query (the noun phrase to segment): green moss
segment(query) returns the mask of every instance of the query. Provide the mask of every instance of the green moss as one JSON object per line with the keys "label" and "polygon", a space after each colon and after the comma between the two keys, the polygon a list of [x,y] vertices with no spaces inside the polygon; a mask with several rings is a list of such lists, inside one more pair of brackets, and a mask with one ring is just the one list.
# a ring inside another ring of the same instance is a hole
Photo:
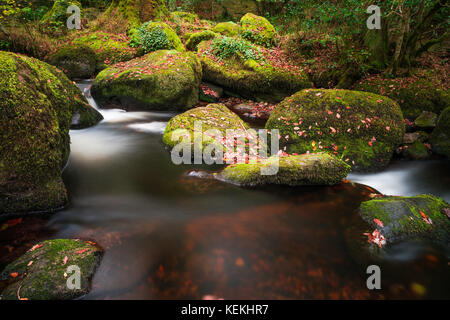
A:
{"label": "green moss", "polygon": [[72,5],[76,5],[81,9],[82,7],[80,1],[70,0],[55,0],[53,5],[51,9],[43,16],[40,22],[45,28],[59,28],[61,29],[66,28],[66,23],[71,14],[67,14],[67,8]]}
{"label": "green moss", "polygon": [[358,170],[374,170],[384,167],[388,164],[397,145],[401,143],[405,130],[401,111],[397,104],[389,98],[357,91],[324,89],[308,89],[299,92],[287,98],[277,105],[266,124],[266,129],[279,129],[281,137],[280,145],[287,148],[287,153],[298,153],[327,151],[337,155]]}
{"label": "green moss", "polygon": [[94,82],[92,92],[100,105],[107,106],[111,103],[119,103],[125,108],[133,107],[154,110],[185,110],[194,106],[198,101],[198,90],[202,76],[201,64],[193,53],[186,52],[159,50],[127,62],[115,65],[99,73]]}
{"label": "green moss", "polygon": [[414,119],[420,115],[424,111],[429,111],[438,114],[445,108],[450,105],[450,97],[447,91],[442,88],[435,83],[428,79],[428,76],[424,75],[420,77],[398,78],[393,79],[380,76],[373,77],[360,81],[353,89],[375,93],[389,97],[397,102],[400,106],[405,118]]}
{"label": "green moss", "polygon": [[[280,184],[293,186],[306,185],[331,185],[336,184],[346,177],[350,170],[350,166],[345,163],[334,156],[326,153],[317,153],[313,154],[308,154],[278,158],[273,156],[269,159],[263,160],[259,163],[237,164],[228,165],[220,174],[217,174],[217,178],[229,182],[243,186],[251,186],[269,184]],[[268,170],[269,167],[274,167],[278,165],[278,171],[274,174],[263,174],[263,169]]]}
{"label": "green moss", "polygon": [[428,148],[426,147],[424,143],[418,140],[414,142],[414,143],[403,146],[403,155],[407,158],[415,159],[416,160],[420,160],[429,158]]}
{"label": "green moss", "polygon": [[84,79],[89,78],[94,75],[96,68],[96,58],[94,50],[88,46],[84,45],[78,46],[69,46],[65,47],[58,51],[54,54],[49,57],[48,62],[49,63],[57,67],[61,70],[71,79]]}
{"label": "green moss", "polygon": [[230,21],[231,22],[222,22],[217,24],[212,30],[214,32],[227,36],[231,37],[236,36],[240,33],[240,26],[234,22]]}
{"label": "green moss", "polygon": [[[445,212],[445,208],[450,209],[450,205],[440,198],[430,195],[419,195],[412,197],[386,197],[363,202],[360,207],[359,211],[360,217],[373,228],[377,228],[386,239],[387,244],[391,244],[398,241],[414,239],[427,239],[448,246],[450,239],[450,222]],[[375,223],[374,218],[382,221],[383,227]],[[432,220],[427,222],[426,219]]]}
{"label": "green moss", "polygon": [[256,44],[265,46],[270,47],[273,45],[274,37],[276,33],[275,29],[266,18],[255,15],[251,13],[248,13],[242,17],[240,21],[241,25],[241,36],[246,39]]}
{"label": "green moss", "polygon": [[434,152],[444,155],[450,158],[450,107],[446,107],[439,117],[436,128],[432,132],[430,139]]}
{"label": "green moss", "polygon": [[140,28],[137,34],[137,40],[136,45],[141,46],[145,54],[146,53],[158,50],[171,50],[173,49],[182,52],[186,51],[181,41],[173,29],[166,24],[162,22],[145,22]]}
{"label": "green moss", "polygon": [[[226,130],[246,130],[250,127],[235,114],[222,104],[210,104],[206,106],[194,108],[172,118],[167,125],[163,137],[163,141],[165,145],[171,148],[178,144],[180,141],[176,140],[172,140],[173,135],[177,130],[182,129],[187,130],[190,136],[190,141],[194,143],[194,122],[201,122],[202,128],[202,133],[209,130],[214,129],[218,130],[224,138],[226,135]],[[208,145],[214,143],[214,140],[209,141],[205,138],[202,142],[201,150]],[[221,145],[222,141],[217,142]]]}
{"label": "green moss", "polygon": [[69,129],[73,112],[89,106],[79,90],[62,72],[54,67],[35,59],[15,54],[0,51],[0,119],[0,125],[2,129],[0,133],[0,213],[21,212],[51,210],[62,207],[67,201],[67,193],[61,178],[61,169],[66,162],[70,151],[70,144]]}
{"label": "green moss", "polygon": [[209,30],[205,30],[203,31],[191,34],[187,42],[186,43],[186,47],[187,49],[192,51],[196,51],[197,49],[198,44],[203,41],[213,39],[218,36],[216,33]]}
{"label": "green moss", "polygon": [[218,37],[211,41],[204,41],[199,44],[198,49],[198,55],[201,59],[203,70],[203,79],[249,99],[277,102],[297,91],[312,86],[306,74],[302,69],[287,67],[288,63],[281,65],[272,60],[275,54],[268,49],[249,44],[248,42],[225,37]]}
{"label": "green moss", "polygon": [[177,23],[186,22],[191,23],[195,23],[199,18],[197,14],[188,12],[180,11],[170,12],[170,19],[175,22]]}
{"label": "green moss", "polygon": [[76,37],[71,43],[75,46],[87,46],[95,52],[96,64],[96,72],[100,71],[111,65],[116,63],[130,60],[136,56],[137,50],[128,45],[129,41],[128,37],[101,32],[94,32]]}
{"label": "green moss", "polygon": [[[8,286],[2,293],[2,299],[9,300],[13,300],[18,299],[18,296],[32,300],[51,300],[56,299],[60,300],[73,299],[89,292],[91,279],[100,263],[102,252],[99,248],[79,240],[61,239],[45,241],[39,244],[34,250],[30,250],[18,259],[6,267],[1,274],[1,280],[11,280],[10,274],[16,272],[20,275],[17,280]],[[70,289],[66,286],[68,277],[73,274],[67,274],[67,268],[72,265],[77,265],[80,269],[81,283],[81,289]]]}

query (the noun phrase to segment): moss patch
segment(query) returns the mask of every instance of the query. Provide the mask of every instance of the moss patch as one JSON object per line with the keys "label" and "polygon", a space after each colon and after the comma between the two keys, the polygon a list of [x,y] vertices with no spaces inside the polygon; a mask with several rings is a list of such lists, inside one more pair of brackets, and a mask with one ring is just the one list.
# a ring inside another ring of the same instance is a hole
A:
{"label": "moss patch", "polygon": [[61,70],[71,79],[85,79],[89,78],[94,75],[96,68],[96,57],[95,51],[88,46],[84,45],[78,46],[68,46],[63,48],[54,54],[49,57],[48,62],[53,65],[57,67]]}
{"label": "moss patch", "polygon": [[92,92],[99,104],[105,107],[111,104],[119,104],[126,109],[133,108],[140,108],[150,110],[185,110],[194,106],[198,101],[198,92],[202,74],[201,65],[194,53],[163,50],[159,50],[127,62],[117,64],[99,73],[94,82]]}
{"label": "moss patch", "polygon": [[186,43],[186,48],[189,50],[193,51],[197,51],[197,47],[200,42],[213,39],[218,36],[218,34],[209,30],[203,30],[205,31],[198,32],[191,34],[189,38]]}
{"label": "moss patch", "polygon": [[285,147],[288,153],[299,153],[327,151],[338,156],[357,170],[375,170],[386,166],[389,162],[395,149],[402,141],[405,130],[401,111],[398,105],[389,98],[362,92],[345,90],[319,89],[308,89],[299,92],[287,98],[275,108],[266,124],[266,129],[279,129],[281,137],[280,146]]}
{"label": "moss patch", "polygon": [[253,13],[248,13],[242,17],[240,21],[241,25],[241,36],[246,39],[256,44],[268,47],[272,47],[274,38],[276,32],[275,28],[272,25],[266,18],[252,14]]}
{"label": "moss patch", "polygon": [[240,33],[240,26],[234,22],[230,21],[231,22],[222,22],[217,24],[212,30],[213,31],[220,34],[231,37],[236,36]]}
{"label": "moss patch", "polygon": [[[7,300],[18,300],[19,298],[25,298],[31,300],[67,300],[76,298],[85,294],[90,290],[90,282],[96,270],[100,263],[102,255],[102,251],[92,244],[78,240],[62,239],[55,240],[48,240],[36,245],[18,259],[7,266],[2,272],[0,277],[2,281],[15,280],[2,292],[2,299]],[[67,280],[74,272],[67,274],[67,268],[73,265],[78,266],[80,270],[81,285],[80,289],[69,289],[67,286]],[[11,277],[11,273],[19,273],[15,279]]]}

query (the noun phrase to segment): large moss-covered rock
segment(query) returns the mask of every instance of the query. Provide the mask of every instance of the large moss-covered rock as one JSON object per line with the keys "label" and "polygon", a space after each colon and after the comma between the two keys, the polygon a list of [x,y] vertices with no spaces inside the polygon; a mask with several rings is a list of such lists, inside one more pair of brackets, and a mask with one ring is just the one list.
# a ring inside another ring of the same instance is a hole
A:
{"label": "large moss-covered rock", "polygon": [[67,13],[68,7],[74,5],[82,9],[81,2],[74,0],[55,0],[52,7],[42,18],[40,22],[45,28],[53,27],[58,28],[66,28],[66,24],[67,20],[73,13]]}
{"label": "large moss-covered rock", "polygon": [[74,46],[70,45],[63,48],[50,56],[48,60],[49,63],[57,67],[61,70],[71,79],[85,79],[89,78],[95,74],[96,68],[96,54],[94,50],[87,46],[83,45],[79,46]]}
{"label": "large moss-covered rock", "polygon": [[[336,184],[346,177],[350,170],[350,166],[343,161],[332,155],[325,153],[316,153],[314,154],[293,155],[284,157],[279,157],[273,156],[258,163],[244,163],[232,164],[228,166],[221,172],[215,175],[218,179],[235,184],[243,186],[253,186],[269,184],[276,184],[293,186],[308,185],[331,185]],[[278,165],[278,170],[270,168],[276,168]]]}
{"label": "large moss-covered rock", "polygon": [[364,171],[378,169],[384,167],[388,164],[397,145],[401,143],[405,130],[401,111],[398,105],[389,98],[362,92],[345,90],[319,89],[306,89],[287,98],[275,108],[266,124],[266,129],[279,129],[281,137],[280,146],[285,147],[288,153],[298,153],[328,151],[340,156],[355,169]]}
{"label": "large moss-covered rock", "polygon": [[[0,276],[0,280],[5,281],[14,281],[3,290],[1,298],[4,300],[17,300],[21,299],[34,300],[65,300],[74,299],[83,295],[89,292],[92,278],[102,258],[102,250],[98,248],[92,243],[88,243],[80,240],[62,239],[55,239],[42,242],[34,246],[22,256],[15,261],[5,267]],[[67,284],[76,284],[68,278],[74,275],[74,270],[69,268],[69,266],[75,266],[79,268],[80,282],[80,288],[70,288]]]}
{"label": "large moss-covered rock", "polygon": [[166,24],[162,22],[147,22],[142,25],[137,33],[137,44],[143,49],[144,53],[160,50],[169,50],[186,51],[181,41],[175,31],[171,27]]}
{"label": "large moss-covered rock", "polygon": [[185,110],[194,106],[198,101],[198,91],[202,76],[201,64],[193,53],[187,52],[180,52],[173,50],[159,50],[127,62],[117,64],[104,70],[96,76],[92,89],[92,94],[100,105],[106,107],[113,104],[118,104],[127,109],[138,108],[150,110]]}
{"label": "large moss-covered rock", "polygon": [[221,36],[209,41],[203,41],[198,46],[198,55],[201,59],[203,70],[203,79],[208,82],[215,84],[248,99],[277,102],[299,90],[313,86],[304,71],[300,68],[290,64],[288,59],[278,52],[265,48],[254,45],[244,40]]}
{"label": "large moss-covered rock", "polygon": [[433,131],[430,137],[430,139],[434,152],[444,155],[450,158],[450,107],[446,107],[439,117],[436,128]]}
{"label": "large moss-covered rock", "polygon": [[61,170],[69,155],[70,147],[69,129],[71,124],[72,115],[78,113],[83,116],[87,112],[97,112],[89,106],[79,90],[62,72],[54,67],[35,59],[15,54],[0,51],[0,207],[0,213],[39,211],[51,210],[62,207],[67,201],[67,193],[61,177]]}
{"label": "large moss-covered rock", "polygon": [[212,25],[211,21],[201,19],[195,14],[187,12],[178,11],[170,13],[170,20],[164,21],[171,26],[176,32],[183,41],[187,41],[192,34],[200,32],[211,29]]}
{"label": "large moss-covered rock", "polygon": [[367,201],[362,203],[359,209],[359,214],[364,221],[369,224],[372,229],[377,229],[385,239],[387,245],[404,240],[421,239],[425,239],[449,246],[450,242],[450,220],[447,214],[450,209],[450,205],[442,199],[431,195],[419,195],[411,197],[384,197]]}
{"label": "large moss-covered rock", "polygon": [[193,51],[197,51],[197,45],[203,41],[213,39],[218,36],[218,34],[212,31],[208,30],[204,30],[204,31],[193,33],[189,36],[189,38],[186,43],[186,48],[189,50]]}
{"label": "large moss-covered rock", "polygon": [[387,96],[396,101],[401,107],[404,117],[410,119],[414,119],[420,115],[424,111],[429,111],[438,114],[445,108],[450,105],[450,96],[443,86],[435,81],[431,81],[428,76],[397,78],[393,79],[384,77],[381,75],[380,75],[361,80],[353,89],[363,91],[376,93],[385,96]]}
{"label": "large moss-covered rock", "polygon": [[98,72],[113,64],[130,60],[137,56],[137,49],[133,48],[129,46],[129,37],[122,35],[117,35],[98,31],[90,33],[82,34],[77,36],[71,41],[71,45],[78,47],[82,47],[86,46],[92,49],[95,53],[96,64],[95,71]]}
{"label": "large moss-covered rock", "polygon": [[255,15],[251,13],[248,13],[242,17],[240,21],[241,25],[241,36],[246,39],[256,44],[261,45],[268,47],[273,45],[274,36],[276,35],[276,31],[272,24],[265,18],[260,16]]}
{"label": "large moss-covered rock", "polygon": [[240,32],[240,26],[237,24],[231,21],[227,22],[222,22],[217,24],[212,30],[213,32],[221,34],[227,36],[234,37],[232,36],[237,36]]}
{"label": "large moss-covered rock", "polygon": [[[204,107],[198,107],[187,111],[181,114],[176,116],[169,121],[163,135],[163,141],[165,145],[171,148],[183,141],[179,141],[180,136],[177,139],[177,131],[184,130],[189,134],[189,138],[186,142],[190,144],[190,142],[197,143],[194,139],[195,122],[201,123],[201,132],[203,133],[209,130],[214,129],[219,131],[224,138],[225,138],[227,130],[240,130],[245,131],[249,129],[248,125],[244,122],[224,105],[220,104],[210,104]],[[202,149],[206,146],[216,142],[223,145],[223,141],[216,141],[212,136],[211,139],[202,139],[200,149]]]}

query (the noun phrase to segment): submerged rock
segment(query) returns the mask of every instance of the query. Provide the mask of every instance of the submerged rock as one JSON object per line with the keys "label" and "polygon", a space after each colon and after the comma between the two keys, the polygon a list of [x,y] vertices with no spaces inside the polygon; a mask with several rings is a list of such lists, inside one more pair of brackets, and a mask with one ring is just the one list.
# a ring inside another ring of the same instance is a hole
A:
{"label": "submerged rock", "polygon": [[95,74],[96,68],[96,62],[95,51],[89,47],[84,45],[79,46],[69,46],[65,47],[58,51],[54,54],[49,57],[48,63],[55,66],[61,70],[71,79],[85,79],[89,78]]}
{"label": "submerged rock", "polygon": [[363,92],[344,90],[308,89],[299,92],[287,98],[275,108],[266,124],[266,129],[279,129],[281,137],[280,143],[281,147],[286,147],[286,152],[300,154],[308,152],[328,151],[338,155],[356,170],[368,171],[383,168],[389,163],[395,149],[402,141],[405,130],[401,111],[398,105],[389,98]]}
{"label": "submerged rock", "polygon": [[439,117],[436,128],[433,131],[430,137],[430,140],[432,145],[433,151],[439,154],[444,155],[450,159],[450,107],[447,107],[441,114]]}
{"label": "submerged rock", "polygon": [[[92,278],[102,258],[102,251],[92,243],[88,243],[80,240],[62,239],[55,239],[42,242],[34,246],[22,256],[15,261],[5,267],[0,276],[0,280],[11,282],[3,291],[1,297],[4,300],[17,300],[21,299],[34,300],[65,300],[74,299],[83,295],[89,292]],[[69,288],[68,284],[74,283],[68,278],[74,275],[74,269],[70,269],[70,265],[79,268],[80,276],[80,288]]]}
{"label": "submerged rock", "polygon": [[241,25],[241,36],[246,39],[256,44],[265,46],[270,48],[273,44],[275,35],[276,35],[276,31],[272,24],[265,18],[260,16],[255,15],[251,13],[247,13],[242,17],[240,21]]}
{"label": "submerged rock", "polygon": [[190,52],[180,52],[173,50],[159,50],[127,62],[117,64],[99,73],[94,82],[91,92],[101,106],[106,107],[110,105],[119,105],[127,109],[131,108],[149,110],[185,110],[191,108],[198,102],[199,94],[199,87],[202,76],[202,70],[201,65],[196,56]]}
{"label": "submerged rock", "polygon": [[198,46],[198,55],[201,61],[203,69],[203,80],[217,85],[222,87],[228,91],[233,92],[245,98],[260,101],[278,102],[297,91],[312,86],[305,72],[300,68],[290,64],[288,59],[274,49],[268,49],[254,45],[245,40],[219,36],[212,40],[201,42]]}
{"label": "submerged rock", "polygon": [[[0,213],[24,212],[53,210],[64,206],[67,201],[67,193],[61,177],[61,170],[67,161],[70,150],[69,129],[73,114],[79,114],[82,121],[76,126],[81,127],[94,124],[100,120],[101,115],[89,105],[77,87],[59,70],[39,60],[16,54],[0,51],[0,209]],[[89,123],[83,122],[86,118],[90,118]]]}
{"label": "submerged rock", "polygon": [[450,205],[442,199],[431,195],[420,195],[411,197],[393,197],[389,196],[371,200],[362,203],[359,209],[359,214],[363,220],[369,224],[372,228],[377,229],[385,239],[387,245],[404,240],[419,239],[426,239],[447,246],[450,244],[450,220],[446,213],[450,210]]}
{"label": "submerged rock", "polygon": [[334,156],[326,153],[316,153],[314,154],[293,155],[284,157],[279,157],[273,156],[258,163],[252,163],[232,164],[228,166],[221,172],[216,174],[216,178],[224,181],[242,186],[252,186],[272,184],[295,186],[306,185],[332,185],[337,184],[346,177],[350,170],[350,166]]}

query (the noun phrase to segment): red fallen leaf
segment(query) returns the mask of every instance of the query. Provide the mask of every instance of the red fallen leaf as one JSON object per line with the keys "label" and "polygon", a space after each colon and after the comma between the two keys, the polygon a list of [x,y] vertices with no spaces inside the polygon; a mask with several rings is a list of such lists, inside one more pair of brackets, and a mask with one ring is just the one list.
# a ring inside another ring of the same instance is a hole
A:
{"label": "red fallen leaf", "polygon": [[32,265],[33,264],[33,260],[29,261],[29,263],[27,265],[28,267]]}
{"label": "red fallen leaf", "polygon": [[13,278],[19,277],[17,276],[19,275],[18,272],[14,272],[9,275]]}
{"label": "red fallen leaf", "polygon": [[96,245],[96,243],[91,241],[87,241],[88,244],[92,245]]}
{"label": "red fallen leaf", "polygon": [[419,211],[421,215],[423,220],[428,224],[433,224],[432,220],[429,218],[427,216],[423,211]]}
{"label": "red fallen leaf", "polygon": [[37,244],[33,246],[29,251],[33,251],[43,246],[43,244]]}
{"label": "red fallen leaf", "polygon": [[386,244],[386,242],[385,237],[377,230],[379,229],[375,229],[371,234],[369,233],[364,233],[368,238],[368,242],[377,244],[380,248],[384,245]]}
{"label": "red fallen leaf", "polygon": [[447,216],[449,219],[450,217],[450,208],[446,208],[445,207],[444,212]]}
{"label": "red fallen leaf", "polygon": [[80,254],[85,252],[89,249],[88,248],[84,248],[86,249],[83,249],[76,251],[76,254]]}
{"label": "red fallen leaf", "polygon": [[371,148],[373,145],[371,141],[368,142],[368,143]]}
{"label": "red fallen leaf", "polygon": [[383,227],[384,227],[383,222],[380,220],[376,218],[373,219],[374,223],[376,223],[378,226]]}
{"label": "red fallen leaf", "polygon": [[66,265],[67,261],[68,263],[68,258],[66,255],[63,260],[63,265]]}
{"label": "red fallen leaf", "polygon": [[14,219],[7,221],[8,226],[11,227],[18,224],[22,222],[22,218],[16,218],[18,219]]}
{"label": "red fallen leaf", "polygon": [[386,130],[389,131],[390,131],[390,127],[388,126],[386,126]]}

